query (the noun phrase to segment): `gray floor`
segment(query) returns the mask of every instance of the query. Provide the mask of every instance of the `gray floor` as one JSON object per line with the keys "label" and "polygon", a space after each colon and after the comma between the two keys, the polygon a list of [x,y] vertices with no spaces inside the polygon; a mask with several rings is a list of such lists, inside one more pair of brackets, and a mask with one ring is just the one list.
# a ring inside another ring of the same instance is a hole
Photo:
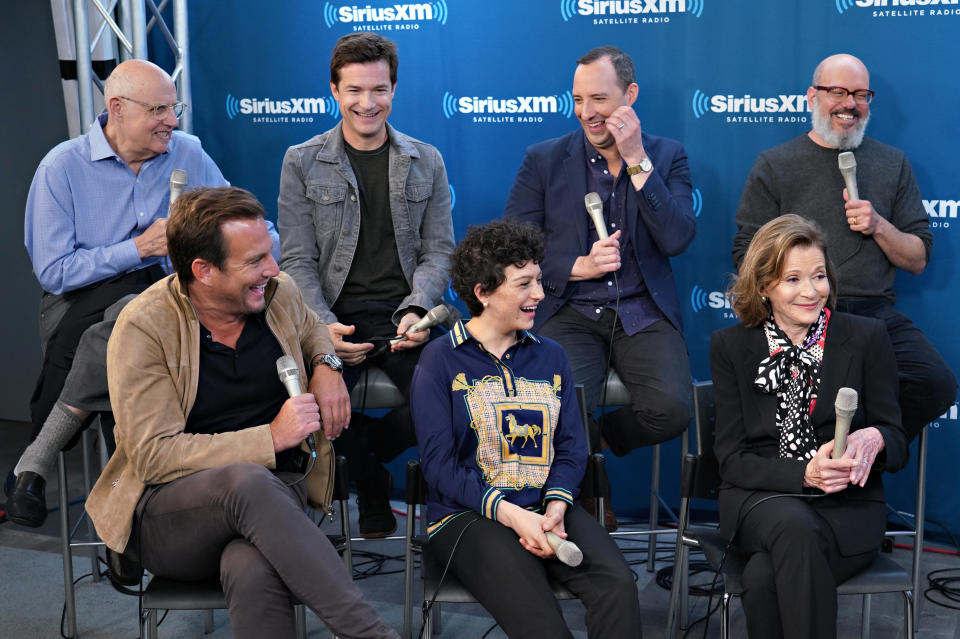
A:
{"label": "gray floor", "polygon": [[[4,585],[0,607],[0,636],[22,639],[58,637],[64,597],[62,562],[59,552],[58,515],[54,512],[42,529],[26,529],[8,522],[0,526],[0,584]],[[79,637],[89,638],[132,638],[138,636],[136,598],[117,593],[105,580],[95,583],[90,576],[80,579],[76,587]],[[401,540],[357,543],[354,549],[394,557],[383,564],[380,575],[360,579],[358,584],[389,625],[401,630],[403,614],[403,546]],[[646,639],[663,637],[669,593],[656,583],[655,574],[645,570],[645,542],[620,540],[627,559],[633,561],[643,616],[643,632]],[[494,623],[479,605],[447,605],[442,608],[442,637],[471,639],[482,637]],[[216,612],[214,634],[204,635],[200,612],[170,612],[160,628],[160,637],[224,639],[231,636],[226,611]],[[960,639],[960,616],[956,612],[923,602],[918,637],[941,639]],[[873,597],[871,638],[902,637],[902,602],[896,595]],[[27,439],[28,427],[23,424],[0,421],[0,472],[7,472]],[[861,604],[859,597],[842,598],[838,626],[840,639],[859,637]],[[578,602],[562,602],[561,607],[575,638],[586,637],[582,608]],[[955,556],[925,553],[922,571],[960,567],[960,561]],[[75,451],[69,455],[71,496],[82,486],[79,457]],[[308,636],[317,639],[331,636],[313,613],[308,613]],[[662,539],[657,569],[672,564],[672,539]],[[742,612],[735,603],[731,637],[745,637]],[[75,578],[91,573],[91,561],[84,557],[74,557]],[[706,606],[706,598],[693,596],[691,618],[701,617]],[[893,556],[907,567],[911,556],[908,551],[896,550]],[[358,554],[354,561],[357,574],[370,568]],[[707,636],[719,637],[718,622],[714,615]],[[56,488],[48,488],[48,503],[56,503]],[[699,624],[687,636],[702,636],[703,625]],[[487,637],[500,638],[505,636],[497,627]],[[419,629],[419,611],[414,616],[415,630]],[[70,511],[80,512],[79,504]]]}

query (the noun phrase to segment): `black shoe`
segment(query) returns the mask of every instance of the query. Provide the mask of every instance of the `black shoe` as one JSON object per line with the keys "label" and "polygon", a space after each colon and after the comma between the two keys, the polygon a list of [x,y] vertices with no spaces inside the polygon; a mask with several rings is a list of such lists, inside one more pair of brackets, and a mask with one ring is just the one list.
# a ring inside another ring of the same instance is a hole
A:
{"label": "black shoe", "polygon": [[138,562],[131,559],[124,555],[107,548],[106,551],[107,562],[109,569],[109,577],[114,583],[123,586],[134,586],[140,584],[143,576],[143,569]]}
{"label": "black shoe", "polygon": [[13,468],[11,468],[7,475],[5,479],[4,486],[4,494],[7,498],[11,495],[14,489],[16,480],[16,476]]}
{"label": "black shoe", "polygon": [[397,527],[397,521],[392,511],[389,499],[392,491],[393,480],[388,471],[381,467],[382,474],[374,479],[361,480],[357,482],[358,496],[357,501],[359,509],[359,535],[367,539],[377,539],[386,537],[394,533]]}
{"label": "black shoe", "polygon": [[14,488],[6,504],[7,517],[13,522],[23,526],[36,528],[42,526],[47,516],[47,509],[45,499],[45,479],[38,474],[30,471],[24,471],[17,476]]}

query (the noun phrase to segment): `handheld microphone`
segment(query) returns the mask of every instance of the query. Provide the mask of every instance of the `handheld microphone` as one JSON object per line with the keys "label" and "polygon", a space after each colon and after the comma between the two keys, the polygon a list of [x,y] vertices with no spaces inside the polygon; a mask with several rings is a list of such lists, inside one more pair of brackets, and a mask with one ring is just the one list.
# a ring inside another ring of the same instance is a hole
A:
{"label": "handheld microphone", "polygon": [[838,154],[838,166],[844,180],[848,195],[851,200],[858,200],[859,198],[856,177],[856,169],[857,163],[853,152],[847,151]]}
{"label": "handheld microphone", "polygon": [[[288,355],[284,355],[276,361],[277,372],[280,380],[285,387],[290,397],[295,397],[301,395],[302,391],[300,383],[299,370],[296,362],[292,356]],[[307,443],[314,457],[316,456],[316,442],[313,434],[311,432],[306,439]]]}
{"label": "handheld microphone", "polygon": [[[432,328],[442,323],[448,319],[450,313],[448,309],[443,303],[428,311],[424,317],[409,328],[406,332],[418,332]],[[391,345],[395,344],[406,338],[402,335],[389,340]]]}
{"label": "handheld microphone", "polygon": [[174,169],[171,174],[170,183],[170,200],[169,202],[171,207],[175,202],[183,193],[187,185],[187,172],[182,169]]}
{"label": "handheld microphone", "polygon": [[838,390],[837,396],[835,402],[835,412],[836,416],[834,444],[832,459],[838,459],[843,455],[846,449],[847,437],[849,431],[851,420],[857,410],[858,395],[856,390],[847,387],[843,387]]}
{"label": "handheld microphone", "polygon": [[563,563],[572,567],[576,567],[580,565],[583,559],[582,551],[572,542],[562,538],[550,531],[546,531],[545,536],[549,544],[556,554],[557,558]]}
{"label": "handheld microphone", "polygon": [[609,238],[603,217],[603,203],[599,195],[595,192],[591,192],[585,195],[584,200],[587,211],[592,220],[598,235],[601,240]]}

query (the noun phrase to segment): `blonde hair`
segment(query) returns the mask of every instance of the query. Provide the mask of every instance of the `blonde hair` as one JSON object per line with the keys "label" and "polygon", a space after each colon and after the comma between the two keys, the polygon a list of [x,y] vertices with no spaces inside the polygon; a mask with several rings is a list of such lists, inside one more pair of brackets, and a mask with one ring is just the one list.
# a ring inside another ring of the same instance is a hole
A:
{"label": "blonde hair", "polygon": [[833,309],[836,301],[837,282],[835,272],[819,229],[812,221],[795,214],[788,214],[776,218],[763,225],[753,237],[739,270],[727,292],[733,309],[742,323],[751,327],[760,325],[770,314],[770,306],[762,292],[781,280],[787,256],[792,248],[799,246],[814,246],[823,251],[830,290],[826,306]]}

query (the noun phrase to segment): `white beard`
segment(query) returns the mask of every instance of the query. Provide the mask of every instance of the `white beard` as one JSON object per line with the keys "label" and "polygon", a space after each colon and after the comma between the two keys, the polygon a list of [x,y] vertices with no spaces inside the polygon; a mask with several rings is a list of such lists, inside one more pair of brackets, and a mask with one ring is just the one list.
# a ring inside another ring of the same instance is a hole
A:
{"label": "white beard", "polygon": [[830,113],[823,115],[822,110],[817,106],[815,98],[812,112],[812,128],[829,147],[843,151],[857,149],[862,142],[867,124],[870,116],[869,112],[864,116],[860,117],[855,127],[845,132],[839,132],[832,128]]}

